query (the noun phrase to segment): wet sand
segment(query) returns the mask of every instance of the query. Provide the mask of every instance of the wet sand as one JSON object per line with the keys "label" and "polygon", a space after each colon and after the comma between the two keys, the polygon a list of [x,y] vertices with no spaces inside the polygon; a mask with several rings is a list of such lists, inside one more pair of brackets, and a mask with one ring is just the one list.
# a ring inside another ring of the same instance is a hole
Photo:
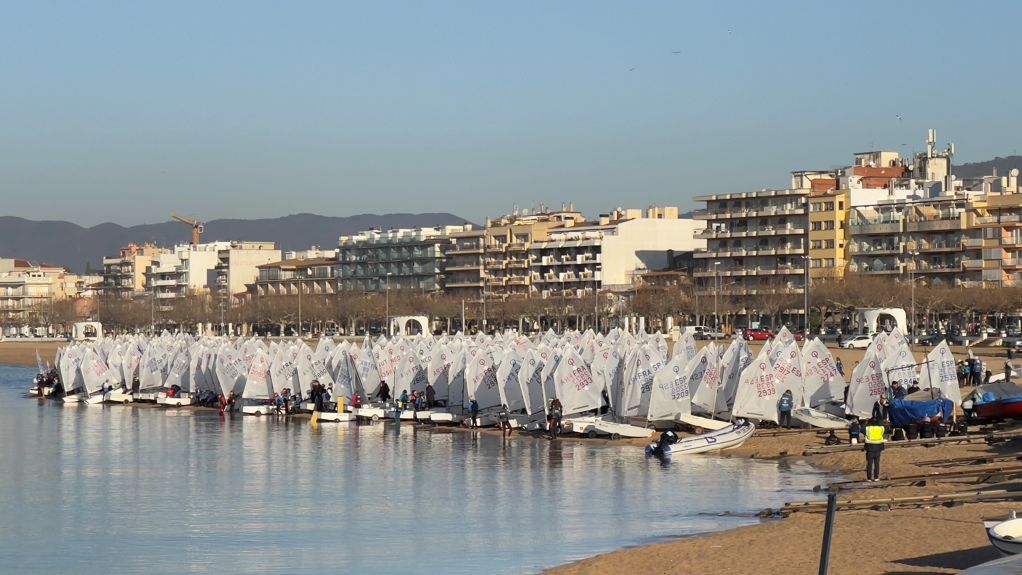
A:
{"label": "wet sand", "polygon": [[7,339],[0,342],[0,365],[8,365],[24,367],[36,367],[36,350],[44,363],[48,361],[52,364],[58,347],[67,345],[67,341],[51,341],[17,340]]}
{"label": "wet sand", "polygon": [[[998,557],[987,540],[981,521],[1006,517],[1009,510],[1022,506],[998,502],[948,506],[930,503],[921,507],[872,510],[840,510],[836,517],[829,573],[836,575],[858,575],[951,573]],[[799,512],[782,519],[766,519],[759,525],[609,553],[546,571],[550,575],[640,573],[661,574],[705,574],[814,573],[818,570],[825,516],[823,512]],[[865,455],[860,451],[808,456],[801,456],[805,448],[823,446],[823,434],[809,431],[803,433],[755,437],[739,448],[724,454],[731,457],[791,457],[806,460],[818,468],[841,472],[849,480],[864,480]],[[993,463],[984,466],[964,465],[938,467],[919,464],[925,461],[1015,452],[1018,447],[981,443],[886,449],[882,459],[882,478],[986,468],[1011,465],[1007,463]],[[842,491],[838,499],[873,499],[927,495],[1003,487],[989,484],[977,485],[974,477],[956,480],[929,481],[924,485],[903,485]],[[807,492],[805,500],[814,498]]]}

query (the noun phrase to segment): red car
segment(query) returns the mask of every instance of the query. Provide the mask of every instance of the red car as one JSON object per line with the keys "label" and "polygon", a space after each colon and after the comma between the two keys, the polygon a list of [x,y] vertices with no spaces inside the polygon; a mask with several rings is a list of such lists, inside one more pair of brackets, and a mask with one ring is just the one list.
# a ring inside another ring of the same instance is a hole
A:
{"label": "red car", "polygon": [[746,340],[751,341],[758,341],[767,340],[772,337],[772,333],[766,329],[758,328],[751,328],[746,330],[744,335]]}

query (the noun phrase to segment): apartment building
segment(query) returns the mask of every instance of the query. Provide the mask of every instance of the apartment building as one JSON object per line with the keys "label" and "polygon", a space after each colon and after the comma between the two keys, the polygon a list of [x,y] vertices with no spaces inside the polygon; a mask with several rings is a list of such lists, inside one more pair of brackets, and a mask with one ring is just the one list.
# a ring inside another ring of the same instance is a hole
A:
{"label": "apartment building", "polygon": [[246,295],[248,284],[254,284],[259,276],[259,266],[281,260],[281,250],[277,249],[273,242],[257,242],[233,241],[217,250],[217,263],[209,272],[211,293],[216,297],[233,303]]}
{"label": "apartment building", "polygon": [[35,265],[23,259],[0,258],[0,317],[5,325],[1,333],[6,336],[29,335],[30,326],[39,326],[47,314],[48,308],[55,301],[76,296],[75,285],[78,278],[61,267],[46,265]]}
{"label": "apartment building", "polygon": [[465,230],[451,234],[452,244],[446,253],[444,293],[455,298],[472,301],[481,299],[484,287],[483,256],[485,249],[485,229],[472,229],[468,225]]}
{"label": "apartment building", "polygon": [[550,230],[548,241],[533,243],[529,251],[532,273],[532,293],[544,297],[580,297],[602,290],[620,291],[632,289],[644,274],[669,267],[674,252],[691,252],[706,245],[704,240],[694,237],[704,226],[703,222],[680,217],[677,207],[651,207],[644,211],[639,209],[616,209],[592,222],[566,222],[560,227]]}
{"label": "apartment building", "polygon": [[331,295],[336,293],[337,282],[335,277],[336,257],[314,257],[287,259],[257,266],[258,276],[251,289],[257,296],[291,296],[300,294],[307,295]]}
{"label": "apartment building", "polygon": [[448,251],[454,244],[454,237],[460,234],[472,232],[470,224],[458,226],[442,226],[427,228],[380,230],[367,230],[351,236],[340,236],[337,252],[335,271],[337,290],[348,291],[379,292],[388,289],[406,289],[429,293],[441,290],[444,285],[444,264]]}
{"label": "apartment building", "polygon": [[162,254],[166,254],[170,251],[150,244],[138,245],[133,243],[120,249],[117,256],[103,258],[103,294],[123,298],[128,298],[145,291],[146,284],[146,270],[151,266],[153,258]]}
{"label": "apartment building", "polygon": [[150,292],[161,302],[185,297],[189,295],[209,294],[211,291],[209,281],[211,272],[219,262],[219,251],[231,248],[231,242],[211,242],[196,245],[188,244],[180,244],[165,253],[154,255],[146,271],[146,289]]}
{"label": "apartment building", "polygon": [[808,235],[809,214],[808,207],[812,178],[825,177],[825,173],[799,172],[793,175],[793,186],[788,189],[741,192],[698,196],[694,200],[706,203],[706,208],[695,213],[695,219],[706,221],[706,227],[694,236],[707,242],[706,249],[697,249],[695,256],[697,262],[694,274],[700,295],[720,291],[739,296],[761,295],[779,293],[802,293],[805,283],[806,258],[809,254]]}

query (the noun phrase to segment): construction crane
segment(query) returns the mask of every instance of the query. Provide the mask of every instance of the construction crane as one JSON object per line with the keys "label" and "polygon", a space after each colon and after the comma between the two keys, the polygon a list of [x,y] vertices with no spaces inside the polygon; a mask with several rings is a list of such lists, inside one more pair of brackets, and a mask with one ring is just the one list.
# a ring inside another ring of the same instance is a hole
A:
{"label": "construction crane", "polygon": [[176,220],[192,227],[192,245],[197,246],[200,242],[200,236],[204,231],[204,223],[195,220],[191,220],[178,215],[172,214],[172,219]]}

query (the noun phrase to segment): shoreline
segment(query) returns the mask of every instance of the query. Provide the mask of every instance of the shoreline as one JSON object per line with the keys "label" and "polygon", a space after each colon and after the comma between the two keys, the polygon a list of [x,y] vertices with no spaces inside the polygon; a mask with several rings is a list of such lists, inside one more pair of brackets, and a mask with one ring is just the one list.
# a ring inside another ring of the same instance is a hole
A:
{"label": "shoreline", "polygon": [[[877,505],[868,510],[839,510],[836,515],[830,555],[830,575],[862,575],[954,573],[1000,556],[989,543],[981,521],[1005,517],[1014,506],[1012,502],[949,504],[932,503],[909,507]],[[542,575],[564,575],[638,573],[756,574],[761,573],[814,573],[818,571],[825,515],[821,512],[793,512],[784,517],[763,519],[759,524],[706,533],[604,553],[545,570]],[[725,452],[722,457],[745,457],[769,460],[805,461],[819,472],[842,474],[841,480],[862,481],[865,459],[862,450],[804,456],[803,448],[823,446],[823,436],[810,430],[795,435],[755,436],[734,451]],[[930,460],[995,454],[1004,448],[980,443],[886,448],[882,459],[882,479],[977,468],[969,464],[934,468],[921,463]],[[840,491],[839,501],[884,499],[977,490],[968,477],[954,481],[924,481],[925,485],[892,485]],[[805,499],[823,500],[818,494]]]}
{"label": "shoreline", "polygon": [[[917,506],[838,511],[835,522],[830,557],[830,573],[856,575],[952,573],[998,557],[996,550],[988,543],[982,520],[1004,518],[1015,507],[1011,501],[949,505],[936,503]],[[541,571],[545,575],[640,573],[815,573],[819,564],[824,518],[823,512],[797,512],[780,519],[770,519],[756,524],[619,549]],[[849,480],[863,479],[865,458],[861,451],[804,455],[805,448],[822,446],[825,432],[809,429],[800,433],[758,433],[743,445],[716,456],[780,460],[803,461],[822,473],[839,473]],[[973,443],[888,448],[882,457],[882,479],[984,468],[966,463],[937,468],[926,465],[928,460],[974,457],[1002,452],[1004,446]],[[921,485],[883,485],[841,492],[840,500],[927,496],[989,488],[967,479],[926,481]],[[36,366],[36,353],[49,362],[63,341],[6,341],[0,342],[0,364],[29,367]],[[649,439],[592,439],[568,436],[559,441],[642,447]],[[862,350],[831,349],[849,367],[862,358]],[[1001,360],[1004,349],[980,348],[976,356]],[[536,439],[532,433],[519,432],[514,437]],[[474,431],[498,436],[498,429]],[[459,427],[444,428],[448,432],[470,431]],[[965,353],[960,349],[954,350],[957,358]]]}

